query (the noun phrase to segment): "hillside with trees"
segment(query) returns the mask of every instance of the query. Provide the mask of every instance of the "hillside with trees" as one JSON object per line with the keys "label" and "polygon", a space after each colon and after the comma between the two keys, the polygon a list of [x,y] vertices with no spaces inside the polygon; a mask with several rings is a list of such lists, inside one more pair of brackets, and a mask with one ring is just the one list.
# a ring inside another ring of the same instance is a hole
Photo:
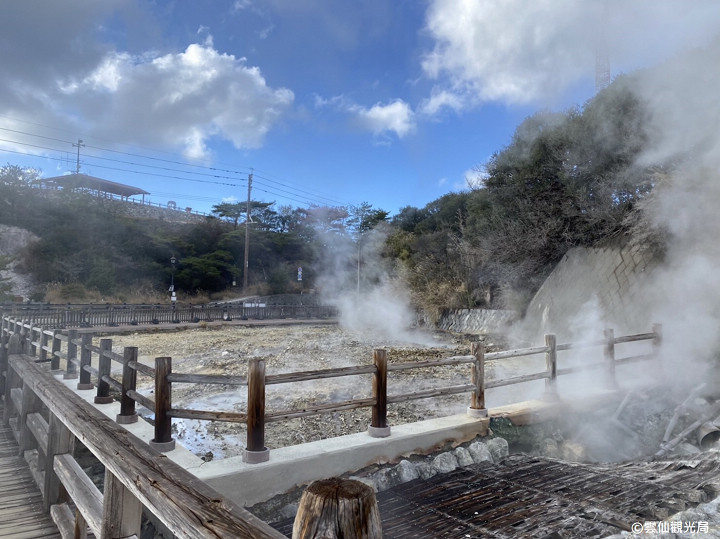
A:
{"label": "hillside with trees", "polygon": [[399,260],[416,302],[432,315],[453,308],[508,308],[522,311],[554,266],[571,247],[592,246],[609,238],[627,236],[643,221],[638,205],[651,191],[660,169],[636,166],[636,158],[648,143],[648,112],[631,90],[628,78],[622,76],[583,107],[560,113],[540,112],[526,119],[517,129],[509,145],[496,152],[481,170],[483,182],[464,192],[448,194],[422,208],[406,207],[391,220],[395,231],[388,241],[389,255]]}
{"label": "hillside with trees", "polygon": [[[406,207],[392,217],[368,203],[348,208],[295,208],[252,200],[249,228],[249,289],[258,294],[292,293],[316,288],[318,275],[327,270],[328,243],[342,240],[346,259],[332,270],[346,274],[344,287],[360,286],[360,259],[364,238],[370,230],[383,230],[381,261],[385,268],[408,286],[415,307],[434,317],[448,309],[481,307],[523,309],[554,265],[571,247],[592,245],[629,234],[640,223],[638,205],[651,192],[660,168],[638,167],[635,160],[649,142],[647,109],[631,90],[630,77],[621,77],[583,106],[563,112],[539,112],[520,124],[507,147],[498,150],[482,168],[482,183],[461,192],[447,194],[421,208]],[[9,165],[0,168],[0,223],[27,229],[41,238],[22,253],[20,268],[32,275],[38,286],[32,300],[47,301],[48,285],[52,285],[64,302],[99,296],[106,300],[125,301],[143,295],[164,294],[172,278],[179,293],[189,298],[241,290],[247,204],[217,203],[212,216],[193,224],[136,218],[122,209],[123,203],[72,191],[50,191],[39,188],[39,172]],[[296,279],[298,268],[303,267],[303,282]]]}
{"label": "hillside with trees", "polygon": [[[95,196],[85,192],[43,189],[39,171],[25,169],[9,164],[0,168],[0,223],[28,230],[40,238],[20,252],[18,269],[31,275],[37,287],[30,299],[34,301],[124,301],[166,298],[169,284],[173,282],[180,297],[188,301],[239,295],[243,281],[247,204],[219,203],[213,207],[213,216],[194,222],[177,222],[170,218],[151,219],[133,214],[133,204]],[[324,245],[331,236],[351,245],[362,232],[387,217],[387,212],[375,210],[367,203],[352,208],[295,208],[251,200],[251,217],[248,228],[249,254],[248,293],[265,295],[304,292],[316,286],[316,268],[323,265]],[[5,300],[12,295],[4,281]],[[303,280],[298,282],[297,275],[300,266],[303,270]],[[350,272],[356,262],[347,260]],[[54,293],[49,297],[47,292],[50,287]]]}

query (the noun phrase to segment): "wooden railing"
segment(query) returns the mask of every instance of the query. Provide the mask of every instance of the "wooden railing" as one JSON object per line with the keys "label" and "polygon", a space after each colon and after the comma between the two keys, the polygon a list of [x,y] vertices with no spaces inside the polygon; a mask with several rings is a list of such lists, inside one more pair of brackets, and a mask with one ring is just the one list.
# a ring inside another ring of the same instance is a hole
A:
{"label": "wooden railing", "polygon": [[85,328],[99,326],[144,325],[150,324],[193,323],[247,319],[322,319],[334,317],[337,313],[335,307],[324,305],[291,304],[283,305],[256,303],[229,302],[225,303],[196,305],[188,304],[93,304],[71,305],[29,304],[7,304],[0,306],[0,312],[15,319],[20,319],[31,325],[48,329],[55,328]]}
{"label": "wooden railing", "polygon": [[[609,390],[617,387],[616,366],[655,358],[662,339],[662,327],[657,323],[649,333],[615,337],[613,330],[605,330],[603,339],[591,342],[558,344],[555,334],[546,335],[544,346],[486,353],[482,343],[473,343],[469,355],[450,357],[418,362],[388,363],[386,350],[374,350],[373,364],[279,374],[266,374],[264,359],[250,359],[247,377],[241,376],[173,373],[171,357],[157,357],[153,368],[138,362],[137,347],[125,347],[122,355],[112,352],[112,339],[100,339],[99,347],[92,345],[92,334],[69,330],[66,335],[56,330],[47,330],[4,316],[0,333],[4,342],[16,335],[26,353],[42,362],[49,362],[51,370],[58,370],[61,358],[65,363],[64,378],[78,378],[78,389],[96,389],[95,403],[111,402],[110,388],[116,389],[120,397],[121,410],[116,419],[119,424],[137,421],[136,402],[154,412],[154,437],[150,444],[162,452],[174,448],[171,427],[172,418],[180,418],[241,423],[246,425],[245,462],[255,463],[269,460],[269,451],[265,446],[265,424],[314,415],[363,408],[372,408],[368,433],[375,437],[390,436],[391,430],[387,421],[387,405],[432,397],[470,393],[468,413],[476,417],[487,417],[485,390],[544,379],[546,397],[557,398],[557,377],[594,369],[603,371],[601,386]],[[372,394],[368,397],[340,402],[315,403],[302,409],[265,411],[265,389],[267,385],[292,383],[355,375],[372,375]],[[247,386],[248,399],[247,412],[197,410],[172,407],[172,383],[187,383]],[[447,366],[470,365],[468,383],[425,389],[408,393],[388,393],[388,373]],[[485,367],[488,362],[541,355],[545,356],[545,369],[504,379],[485,379]],[[603,360],[598,362],[558,368],[558,351],[603,348]],[[637,341],[652,341],[652,353],[616,358],[616,345]],[[154,379],[154,400],[137,391],[137,373]],[[112,361],[122,364],[122,377],[119,381],[111,376]],[[93,367],[92,354],[98,355],[97,367]]]}
{"label": "wooden railing", "polygon": [[[86,402],[58,380],[32,356],[23,353],[22,330],[11,334],[0,351],[4,376],[4,424],[10,425],[18,441],[20,454],[24,455],[43,495],[44,507],[52,516],[64,538],[85,536],[88,529],[98,538],[140,537],[142,513],[161,525],[177,538],[219,538],[232,537],[281,539],[283,535],[218,493],[180,466],[155,451]],[[74,458],[74,449],[80,443],[106,467],[102,494]],[[107,390],[100,387],[108,380],[99,370],[98,399]],[[88,350],[86,339],[81,341],[83,358]],[[34,341],[29,348],[41,349],[40,341]],[[88,365],[82,364],[82,373],[88,373]],[[71,337],[66,343],[78,346]],[[74,371],[64,374],[71,377],[78,373]],[[68,364],[74,364],[70,351]],[[45,352],[53,352],[52,347],[45,347]]]}

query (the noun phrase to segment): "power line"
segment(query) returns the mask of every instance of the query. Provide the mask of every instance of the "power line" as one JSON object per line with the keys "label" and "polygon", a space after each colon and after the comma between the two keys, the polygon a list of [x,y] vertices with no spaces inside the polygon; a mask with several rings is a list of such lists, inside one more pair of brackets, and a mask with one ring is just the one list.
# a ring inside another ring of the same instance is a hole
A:
{"label": "power line", "polygon": [[[166,163],[196,169],[211,171],[207,172],[179,170],[175,168],[118,159],[95,155],[86,155],[86,164],[90,164],[87,160],[89,158],[114,162],[133,167],[141,167],[179,173],[217,178],[212,181],[180,176],[137,171],[124,168],[106,166],[94,163],[93,166],[110,170],[136,174],[144,174],[156,177],[221,185],[232,187],[239,187],[236,183],[216,181],[220,179],[236,180],[244,183],[245,178],[235,178],[241,174],[248,174],[244,171],[205,166],[174,160],[110,149],[92,145],[85,145],[86,147],[100,151],[157,162]],[[269,177],[256,175],[256,184],[266,188],[258,188],[259,191],[305,205],[326,205],[330,203],[340,205],[347,205],[347,203],[289,185]],[[0,130],[76,146],[76,144],[62,139],[1,127]],[[0,139],[5,142],[44,150],[62,152],[61,149],[8,139]],[[3,150],[13,153],[23,153],[10,150]],[[43,156],[47,159],[60,160],[47,156]],[[217,173],[233,174],[232,177]],[[77,172],[80,165],[78,154]]]}

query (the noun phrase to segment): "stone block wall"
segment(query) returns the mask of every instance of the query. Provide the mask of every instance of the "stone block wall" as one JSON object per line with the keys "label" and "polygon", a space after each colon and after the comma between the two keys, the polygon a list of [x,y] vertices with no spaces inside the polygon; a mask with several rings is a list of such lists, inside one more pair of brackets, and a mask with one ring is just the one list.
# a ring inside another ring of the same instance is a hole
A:
{"label": "stone block wall", "polygon": [[527,308],[523,322],[524,332],[531,335],[572,330],[580,331],[587,325],[601,324],[607,327],[636,332],[649,331],[651,325],[649,304],[650,296],[647,292],[651,276],[660,265],[661,259],[653,250],[636,244],[630,244],[623,246],[609,246],[601,248],[574,248],[567,253],[541,287]]}
{"label": "stone block wall", "polygon": [[459,333],[479,334],[494,333],[503,333],[507,331],[509,327],[518,316],[514,311],[502,310],[474,309],[461,309],[452,311],[442,316],[436,325],[439,329]]}

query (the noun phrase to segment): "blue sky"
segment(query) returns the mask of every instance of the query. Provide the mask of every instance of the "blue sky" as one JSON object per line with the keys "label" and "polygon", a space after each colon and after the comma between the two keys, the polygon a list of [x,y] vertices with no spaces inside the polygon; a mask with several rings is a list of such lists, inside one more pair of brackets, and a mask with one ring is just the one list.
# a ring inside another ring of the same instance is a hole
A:
{"label": "blue sky", "polygon": [[599,36],[603,36],[613,75],[658,63],[685,49],[704,44],[720,31],[720,3],[715,0],[363,0],[178,0],[174,1],[116,0],[10,0],[0,6],[0,158],[3,162],[38,167],[46,178],[75,170],[76,150],[71,144],[82,138],[81,172],[146,189],[151,201],[208,212],[214,203],[246,199],[248,172],[254,171],[253,198],[290,206],[369,204],[394,214],[406,205],[421,207],[447,193],[465,189],[491,154],[506,145],[519,122],[539,109],[560,110],[583,103],[594,94],[595,56]]}

